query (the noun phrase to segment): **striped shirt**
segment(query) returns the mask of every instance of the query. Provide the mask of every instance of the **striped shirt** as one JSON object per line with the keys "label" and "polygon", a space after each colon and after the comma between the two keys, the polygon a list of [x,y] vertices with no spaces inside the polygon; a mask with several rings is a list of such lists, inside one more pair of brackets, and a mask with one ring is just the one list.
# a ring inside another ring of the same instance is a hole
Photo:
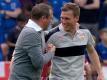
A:
{"label": "striped shirt", "polygon": [[84,80],[84,72],[83,74],[84,68],[84,51],[87,45],[93,45],[95,43],[90,32],[88,31],[90,30],[85,29],[81,29],[77,30],[77,31],[73,36],[71,33],[67,32],[64,31],[62,24],[59,25],[59,26],[49,31],[48,35],[46,36],[46,40],[48,40],[48,42],[54,44],[56,47],[55,55],[52,62],[52,69],[50,77],[50,80]]}

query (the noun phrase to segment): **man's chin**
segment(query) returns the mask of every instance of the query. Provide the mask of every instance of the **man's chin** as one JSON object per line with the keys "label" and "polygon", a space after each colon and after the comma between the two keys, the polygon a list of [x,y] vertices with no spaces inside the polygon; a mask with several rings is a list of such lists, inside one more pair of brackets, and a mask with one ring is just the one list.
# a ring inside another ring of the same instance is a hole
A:
{"label": "man's chin", "polygon": [[47,27],[46,27],[42,30],[47,30],[49,28]]}
{"label": "man's chin", "polygon": [[69,32],[71,30],[69,29],[64,29],[64,31]]}

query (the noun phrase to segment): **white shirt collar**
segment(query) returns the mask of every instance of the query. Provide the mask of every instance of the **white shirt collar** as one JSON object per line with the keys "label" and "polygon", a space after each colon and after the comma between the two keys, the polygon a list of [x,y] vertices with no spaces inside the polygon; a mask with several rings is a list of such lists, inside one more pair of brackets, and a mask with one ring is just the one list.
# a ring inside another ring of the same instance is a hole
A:
{"label": "white shirt collar", "polygon": [[36,30],[37,31],[41,31],[42,29],[38,24],[33,21],[34,20],[29,19],[27,24],[24,26],[29,27],[30,27]]}
{"label": "white shirt collar", "polygon": [[60,30],[65,32],[62,24],[59,24],[59,28]]}

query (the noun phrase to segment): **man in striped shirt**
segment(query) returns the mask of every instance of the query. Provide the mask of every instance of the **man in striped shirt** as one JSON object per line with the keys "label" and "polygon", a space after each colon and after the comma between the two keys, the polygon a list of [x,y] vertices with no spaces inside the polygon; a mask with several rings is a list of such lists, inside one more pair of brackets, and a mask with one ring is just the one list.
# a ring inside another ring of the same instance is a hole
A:
{"label": "man in striped shirt", "polygon": [[49,77],[49,80],[84,80],[84,51],[87,47],[87,50],[89,54],[90,58],[98,73],[98,80],[103,80],[103,76],[99,59],[97,54],[93,46],[94,45],[94,41],[90,32],[86,29],[79,29],[79,26],[77,25],[78,19],[79,21],[80,10],[78,6],[76,4],[72,3],[67,3],[62,7],[61,18],[61,24],[58,25],[60,26],[53,28],[55,29],[50,30],[47,36],[46,37],[47,42],[54,44],[56,47],[55,55],[52,61],[52,68],[51,73]]}

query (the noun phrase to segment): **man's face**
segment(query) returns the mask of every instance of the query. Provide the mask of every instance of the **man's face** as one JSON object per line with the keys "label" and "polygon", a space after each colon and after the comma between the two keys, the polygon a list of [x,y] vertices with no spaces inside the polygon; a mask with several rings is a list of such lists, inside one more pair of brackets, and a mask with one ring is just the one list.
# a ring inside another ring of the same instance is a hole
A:
{"label": "man's face", "polygon": [[44,20],[44,29],[46,30],[49,25],[52,21],[53,16],[53,12],[50,8],[50,16]]}
{"label": "man's face", "polygon": [[27,22],[28,21],[18,21],[18,26],[22,29],[25,25]]}
{"label": "man's face", "polygon": [[105,42],[107,42],[107,32],[103,32],[100,36],[101,40]]}
{"label": "man's face", "polygon": [[74,16],[72,11],[71,10],[69,11],[62,11],[61,14],[61,22],[63,26],[65,31],[69,31],[76,28],[76,24],[78,21],[79,17],[76,17]]}

